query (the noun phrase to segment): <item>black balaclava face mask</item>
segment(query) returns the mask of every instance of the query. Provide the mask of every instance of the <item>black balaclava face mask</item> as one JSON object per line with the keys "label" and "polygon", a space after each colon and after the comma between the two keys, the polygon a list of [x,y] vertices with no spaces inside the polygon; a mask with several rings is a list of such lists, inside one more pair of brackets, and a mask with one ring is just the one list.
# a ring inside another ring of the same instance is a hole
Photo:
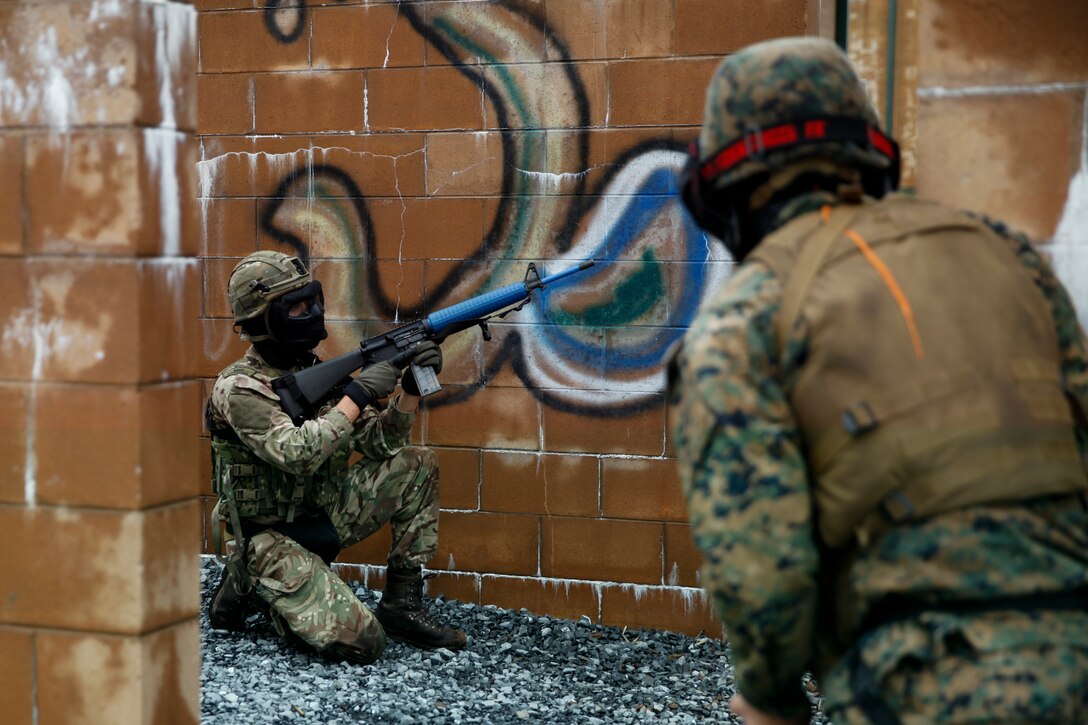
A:
{"label": "black balaclava face mask", "polygon": [[[254,346],[269,363],[283,369],[311,363],[315,359],[312,352],[319,342],[329,337],[324,322],[323,294],[320,282],[313,281],[303,287],[288,293],[272,301],[265,317],[268,332],[272,339],[255,342]],[[306,308],[300,315],[292,316],[288,313],[298,302],[307,302]]]}

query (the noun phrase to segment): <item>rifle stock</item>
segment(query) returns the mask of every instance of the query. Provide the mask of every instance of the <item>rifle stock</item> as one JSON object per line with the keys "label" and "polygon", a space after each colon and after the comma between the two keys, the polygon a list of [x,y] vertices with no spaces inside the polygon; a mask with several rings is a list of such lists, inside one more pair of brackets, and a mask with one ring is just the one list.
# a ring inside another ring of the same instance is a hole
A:
{"label": "rifle stock", "polygon": [[[491,291],[429,314],[424,318],[361,341],[359,348],[300,371],[288,374],[273,380],[272,387],[280,399],[284,410],[296,425],[301,425],[337,385],[355,371],[379,362],[390,361],[399,368],[409,361],[415,346],[426,340],[442,341],[450,335],[480,325],[485,340],[491,340],[486,324],[490,318],[514,311],[528,302],[533,291],[595,265],[594,261],[587,261],[561,272],[540,278],[533,263],[529,264],[525,280]],[[429,395],[441,389],[433,369],[423,369],[413,366],[413,372],[422,395]]]}

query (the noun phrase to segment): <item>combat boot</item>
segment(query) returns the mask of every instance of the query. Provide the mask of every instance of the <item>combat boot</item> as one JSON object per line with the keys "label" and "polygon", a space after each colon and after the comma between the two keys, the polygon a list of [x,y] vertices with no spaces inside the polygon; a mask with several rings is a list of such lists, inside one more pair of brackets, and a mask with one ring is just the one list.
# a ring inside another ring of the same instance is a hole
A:
{"label": "combat boot", "polygon": [[212,628],[237,632],[244,630],[247,617],[251,611],[251,598],[248,592],[243,594],[229,568],[223,568],[217,588],[214,593],[208,610],[209,622]]}
{"label": "combat boot", "polygon": [[465,633],[452,627],[443,626],[434,620],[422,600],[423,577],[421,569],[401,569],[390,566],[387,570],[386,587],[375,614],[389,638],[423,648],[446,648],[452,650],[464,648],[467,640]]}

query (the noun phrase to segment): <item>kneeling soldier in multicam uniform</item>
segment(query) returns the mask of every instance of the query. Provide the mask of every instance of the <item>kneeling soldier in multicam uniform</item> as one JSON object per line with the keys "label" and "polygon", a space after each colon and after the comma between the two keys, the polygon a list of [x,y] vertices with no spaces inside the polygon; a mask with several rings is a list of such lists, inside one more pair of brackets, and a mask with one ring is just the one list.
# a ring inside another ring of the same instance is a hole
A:
{"label": "kneeling soldier in multicam uniform", "polygon": [[[212,440],[213,486],[218,496],[216,532],[223,521],[237,540],[208,611],[213,628],[240,630],[253,606],[267,613],[280,633],[328,657],[370,664],[382,653],[388,637],[423,647],[459,649],[467,642],[463,632],[435,623],[422,601],[422,567],[435,553],[438,531],[438,466],[432,451],[408,445],[420,393],[409,370],[401,381],[402,392],[380,408],[378,401],[392,394],[402,371],[386,361],[366,368],[314,416],[296,428],[271,387],[272,379],[317,363],[313,350],[326,336],[322,290],[299,259],[276,251],[258,251],[239,262],[228,283],[228,297],[242,339],[253,343],[243,358],[225,368],[215,381],[205,414]],[[376,612],[370,612],[330,567],[340,550],[370,536],[389,521],[392,531],[386,589]],[[428,342],[419,346],[411,362],[440,371],[443,359],[438,345]],[[353,452],[362,455],[358,462],[348,465]]]}
{"label": "kneeling soldier in multicam uniform", "polygon": [[810,721],[801,678],[806,669],[817,674],[828,716],[835,723],[1088,723],[1088,347],[1066,292],[1031,243],[996,224],[908,195],[886,194],[898,183],[898,158],[846,56],[827,40],[792,38],[756,44],[724,59],[710,84],[701,138],[685,174],[684,199],[700,224],[722,240],[740,266],[704,303],[670,369],[672,430],[697,548],[704,554],[704,582],[731,641],[738,691],[730,706],[750,724]]}

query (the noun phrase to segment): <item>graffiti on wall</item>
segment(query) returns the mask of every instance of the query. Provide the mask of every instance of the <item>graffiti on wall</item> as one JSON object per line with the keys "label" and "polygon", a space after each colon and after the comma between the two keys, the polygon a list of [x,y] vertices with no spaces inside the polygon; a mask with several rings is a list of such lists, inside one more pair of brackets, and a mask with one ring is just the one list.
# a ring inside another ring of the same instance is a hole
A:
{"label": "graffiti on wall", "polygon": [[[435,406],[467,398],[508,364],[530,391],[547,405],[587,415],[624,416],[661,403],[664,352],[683,334],[704,294],[729,274],[728,254],[702,234],[678,201],[677,181],[686,153],[668,138],[644,140],[609,161],[604,175],[588,189],[590,105],[578,72],[563,43],[537,14],[508,3],[449,3],[423,10],[423,6],[398,4],[398,9],[424,39],[487,96],[501,139],[501,187],[479,191],[495,199],[498,206],[474,253],[429,284],[427,304],[407,305],[387,292],[373,261],[377,242],[367,207],[367,190],[341,169],[315,160],[312,150],[301,165],[287,172],[261,215],[262,231],[307,257],[316,246],[326,251],[319,255],[358,259],[362,273],[350,281],[353,319],[406,320],[522,278],[527,259],[545,260],[543,274],[558,271],[585,259],[597,260],[597,266],[539,295],[538,301],[519,312],[515,324],[499,343],[480,347],[470,334],[455,336],[443,345],[448,359],[480,351],[485,357],[476,383],[434,402]],[[301,0],[268,0],[264,10],[267,29],[281,44],[300,40],[308,10]],[[563,129],[571,132],[546,136],[540,129]]]}

